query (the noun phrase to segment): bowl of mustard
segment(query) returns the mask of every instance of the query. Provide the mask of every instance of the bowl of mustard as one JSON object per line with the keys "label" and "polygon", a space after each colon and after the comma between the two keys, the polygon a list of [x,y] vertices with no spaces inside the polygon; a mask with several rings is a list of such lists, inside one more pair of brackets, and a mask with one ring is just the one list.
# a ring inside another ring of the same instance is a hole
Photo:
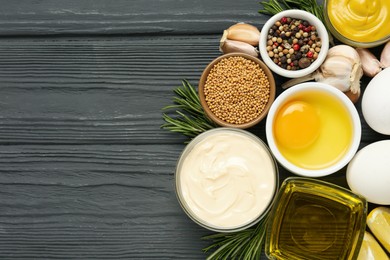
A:
{"label": "bowl of mustard", "polygon": [[346,44],[357,47],[368,48],[378,46],[390,40],[390,1],[386,0],[324,0],[324,14],[325,22],[329,30],[337,39]]}

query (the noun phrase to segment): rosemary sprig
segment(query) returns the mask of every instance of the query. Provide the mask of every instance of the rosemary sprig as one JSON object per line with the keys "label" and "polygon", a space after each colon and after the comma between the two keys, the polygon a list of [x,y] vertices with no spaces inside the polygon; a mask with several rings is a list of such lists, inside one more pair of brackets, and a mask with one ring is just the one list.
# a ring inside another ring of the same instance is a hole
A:
{"label": "rosemary sprig", "polygon": [[274,15],[284,10],[294,9],[298,9],[306,11],[311,13],[318,17],[325,25],[325,21],[323,13],[323,4],[319,4],[316,0],[268,0],[268,2],[266,1],[261,1],[260,3],[263,7],[263,9],[261,9],[257,12],[269,15]]}
{"label": "rosemary sprig", "polygon": [[299,1],[293,0],[285,0],[285,2],[291,7],[288,9],[295,8],[303,10],[304,10],[313,14],[318,18],[325,24],[325,21],[323,11],[323,4],[318,4],[316,0],[297,0]]}
{"label": "rosemary sprig", "polygon": [[259,259],[261,254],[265,235],[266,231],[266,227],[267,217],[265,217],[254,227],[250,228],[240,231],[233,233],[218,233],[207,236],[201,238],[207,240],[212,240],[214,243],[202,250],[207,253],[214,250],[207,258],[207,260],[220,259]]}
{"label": "rosemary sprig", "polygon": [[195,88],[186,80],[182,80],[182,86],[175,89],[174,92],[176,95],[173,99],[173,104],[167,106],[162,109],[165,111],[174,111],[173,115],[168,115],[167,113],[163,113],[163,120],[166,122],[160,127],[170,131],[180,133],[184,135],[192,138],[205,131],[216,127],[215,123],[213,122],[206,116],[200,103],[199,97],[197,93]]}
{"label": "rosemary sprig", "polygon": [[[323,5],[316,2],[316,0],[268,0],[268,2],[266,1],[261,1],[260,3],[263,7],[263,9],[259,9],[259,13],[270,15],[274,15],[282,11],[292,9],[299,9],[307,11],[312,13],[316,15],[318,18],[323,17],[322,10],[323,12]],[[319,17],[315,14],[319,14],[320,17]]]}
{"label": "rosemary sprig", "polygon": [[281,3],[277,0],[270,0],[267,2],[268,1],[263,1],[259,3],[263,6],[263,9],[261,9],[257,12],[264,14],[269,15],[274,15],[282,11],[289,9],[287,5],[287,4],[283,3],[286,2],[282,0]]}

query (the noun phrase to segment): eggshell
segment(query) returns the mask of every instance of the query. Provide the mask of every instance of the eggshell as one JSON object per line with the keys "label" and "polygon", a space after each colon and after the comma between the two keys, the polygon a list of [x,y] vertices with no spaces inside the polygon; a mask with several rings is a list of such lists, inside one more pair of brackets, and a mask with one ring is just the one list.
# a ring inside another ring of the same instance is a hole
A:
{"label": "eggshell", "polygon": [[347,167],[347,181],[349,186],[352,191],[365,197],[368,202],[384,205],[390,205],[390,139],[373,143],[363,148],[356,154]]}
{"label": "eggshell", "polygon": [[370,127],[374,130],[382,134],[390,135],[390,67],[382,71],[378,74],[370,81],[365,90],[363,94],[362,101],[362,110],[364,118]]}

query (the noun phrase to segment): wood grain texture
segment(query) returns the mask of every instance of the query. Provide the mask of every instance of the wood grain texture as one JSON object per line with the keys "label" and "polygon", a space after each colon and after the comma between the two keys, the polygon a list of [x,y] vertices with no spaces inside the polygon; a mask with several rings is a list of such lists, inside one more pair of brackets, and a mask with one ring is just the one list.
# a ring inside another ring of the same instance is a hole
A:
{"label": "wood grain texture", "polygon": [[[161,118],[161,108],[170,103],[174,88],[181,84],[181,79],[187,79],[196,87],[202,70],[211,60],[219,55],[218,46],[219,35],[206,37],[193,36],[189,37],[153,37],[139,38],[131,37],[91,38],[87,40],[72,38],[0,40],[0,143],[6,144],[47,143],[63,144],[100,143],[122,143],[135,144],[176,143],[179,137],[158,128],[163,122]],[[368,127],[361,116],[363,123],[363,143],[368,143],[383,138]],[[276,77],[279,86],[283,79]]]}
{"label": "wood grain texture", "polygon": [[176,34],[185,35],[218,33],[232,24],[238,22],[248,22],[259,25],[264,24],[266,17],[256,14],[259,7],[258,2],[250,0],[234,1],[218,0],[214,1],[202,0],[187,0],[183,1],[173,0],[72,0],[65,1],[57,0],[45,0],[35,1],[25,0],[13,1],[1,0],[0,21],[0,35],[103,35],[122,34],[120,35],[136,34],[140,35],[145,34],[151,35],[162,34]]}
{"label": "wood grain texture", "polygon": [[[202,259],[206,256],[200,250],[208,244],[199,237],[211,233],[196,225],[182,211],[175,197],[173,172],[178,157],[184,146],[183,144],[151,145],[103,145],[15,145],[1,146],[0,155],[0,254],[1,258],[50,259],[169,259],[173,258],[188,259]],[[336,174],[327,180],[338,183],[343,179],[343,174]],[[281,169],[281,180],[290,175]]]}
{"label": "wood grain texture", "polygon": [[[170,103],[173,87],[180,85],[180,79],[188,78],[195,86],[204,67],[219,54],[217,50],[219,35],[193,36],[127,37],[103,37],[83,39],[68,37],[0,39],[0,257],[7,259],[121,259],[168,259],[172,258],[202,259],[206,256],[200,250],[208,243],[199,239],[210,232],[193,223],[184,213],[177,202],[174,191],[173,172],[185,138],[160,129],[162,107]],[[384,138],[370,130],[363,121],[363,145]],[[345,168],[339,172],[323,179],[346,187]],[[264,122],[249,130],[265,140]],[[292,175],[280,167],[280,181]],[[284,79],[276,76],[278,86]]]}
{"label": "wood grain texture", "polygon": [[13,258],[42,259],[70,258],[85,259],[132,259],[149,258],[164,259],[173,258],[192,259],[204,257],[200,249],[206,244],[198,238],[208,232],[191,222],[184,214],[176,200],[173,182],[173,172],[176,159],[182,149],[182,145],[85,145],[81,146],[65,145],[48,145],[44,147],[33,145],[19,145],[17,146],[2,146],[0,152],[0,254],[2,259]]}
{"label": "wood grain texture", "polygon": [[177,136],[160,130],[162,107],[169,104],[175,87],[181,85],[181,79],[187,78],[196,86],[198,77],[206,64],[214,57],[218,56],[217,45],[217,37],[193,38],[168,37],[139,39],[133,38],[110,38],[84,41],[75,39],[31,40],[0,41],[0,119],[0,143],[132,143],[177,143]]}
{"label": "wood grain texture", "polygon": [[[237,22],[247,22],[261,27],[268,17],[257,14],[258,1],[156,0],[68,0],[31,0],[10,1],[0,0],[0,139],[0,259],[205,259],[201,249],[209,244],[199,239],[210,232],[198,226],[189,219],[180,207],[175,196],[173,174],[178,157],[184,146],[185,137],[162,130],[161,108],[171,102],[172,91],[185,77],[195,86],[204,67],[219,54],[218,43],[222,30]],[[363,126],[362,147],[374,141],[387,138],[371,130],[361,117]],[[346,186],[345,168],[323,180]],[[265,140],[264,122],[248,130]],[[280,181],[291,174],[279,166]],[[284,79],[276,76],[278,86]],[[364,78],[362,90],[369,80]]]}

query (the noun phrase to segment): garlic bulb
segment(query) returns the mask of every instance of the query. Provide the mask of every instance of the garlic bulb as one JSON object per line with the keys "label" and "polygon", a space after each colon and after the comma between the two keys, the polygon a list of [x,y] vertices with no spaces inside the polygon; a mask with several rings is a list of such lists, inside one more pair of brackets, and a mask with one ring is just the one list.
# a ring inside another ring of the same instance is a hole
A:
{"label": "garlic bulb", "polygon": [[225,54],[235,52],[239,52],[248,54],[252,56],[257,57],[259,56],[259,53],[257,49],[251,45],[245,42],[238,41],[225,39],[221,39],[220,44],[220,51],[224,53]]}
{"label": "garlic bulb", "polygon": [[380,57],[380,61],[382,65],[383,69],[384,68],[390,67],[390,41],[388,41],[386,45],[385,45],[383,49]]}
{"label": "garlic bulb", "polygon": [[360,95],[360,80],[363,74],[361,61],[359,55],[355,49],[346,45],[338,45],[329,49],[326,59],[320,67],[314,72],[306,76],[299,78],[290,80],[281,86],[286,88],[305,81],[313,80],[331,85],[337,88],[343,92],[352,92],[349,94]]}
{"label": "garlic bulb", "polygon": [[222,38],[223,39],[235,40],[238,41],[245,42],[253,46],[258,46],[260,37],[260,32],[255,26],[248,24],[242,23],[238,23],[233,25],[226,30],[225,29]]}
{"label": "garlic bulb", "polygon": [[356,48],[361,60],[362,66],[363,71],[366,76],[373,77],[377,74],[382,70],[382,65],[380,61],[367,49],[361,48]]}

